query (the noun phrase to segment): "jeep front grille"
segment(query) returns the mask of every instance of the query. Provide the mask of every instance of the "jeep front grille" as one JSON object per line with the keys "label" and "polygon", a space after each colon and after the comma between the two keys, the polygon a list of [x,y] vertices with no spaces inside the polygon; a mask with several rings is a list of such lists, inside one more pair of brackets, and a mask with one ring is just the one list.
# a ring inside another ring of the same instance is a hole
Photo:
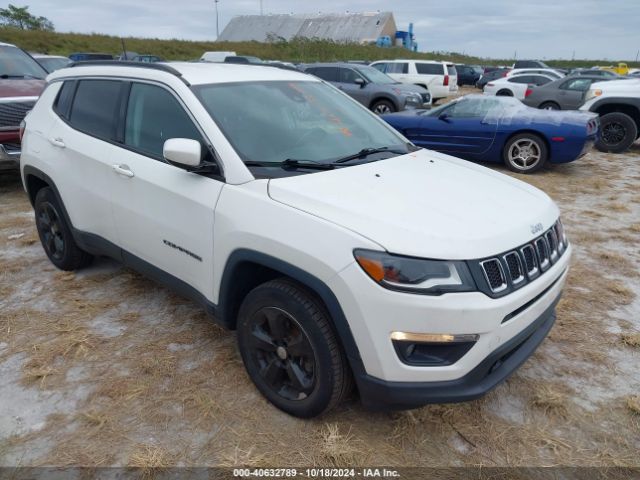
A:
{"label": "jeep front grille", "polygon": [[23,102],[0,102],[0,128],[3,129],[15,128],[15,129],[19,128],[20,124],[25,117],[28,111],[32,109],[35,104],[35,101],[25,101]]}
{"label": "jeep front grille", "polygon": [[479,265],[486,286],[483,291],[493,296],[500,296],[508,293],[534,280],[558,261],[567,248],[568,244],[561,222],[558,220],[552,227],[530,242],[516,249],[504,253],[498,256],[479,260],[475,268]]}

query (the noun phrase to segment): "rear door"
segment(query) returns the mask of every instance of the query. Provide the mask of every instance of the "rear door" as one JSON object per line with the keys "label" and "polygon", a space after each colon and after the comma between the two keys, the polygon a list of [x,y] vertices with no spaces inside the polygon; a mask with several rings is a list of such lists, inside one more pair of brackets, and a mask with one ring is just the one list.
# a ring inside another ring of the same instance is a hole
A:
{"label": "rear door", "polygon": [[589,88],[593,81],[588,78],[581,78],[579,77],[568,80],[561,84],[558,90],[558,99],[563,109],[578,109],[583,103],[585,93]]}
{"label": "rear door", "polygon": [[203,160],[214,161],[213,154],[204,135],[187,109],[172,91],[160,85],[132,82],[126,107],[121,118],[118,140],[121,146],[111,160],[113,167],[113,216],[125,260],[136,262],[142,260],[187,283],[209,298],[212,291],[214,209],[224,184],[221,180],[188,172],[184,169],[170,164],[163,159],[163,144],[169,138],[188,138],[202,142]]}
{"label": "rear door", "polygon": [[94,79],[64,81],[54,108],[59,118],[48,136],[57,165],[57,171],[62,173],[55,180],[74,227],[79,230],[96,235],[113,243],[117,241],[111,210],[111,181],[113,174],[111,162],[118,149],[115,145],[117,119],[125,83],[119,80]]}

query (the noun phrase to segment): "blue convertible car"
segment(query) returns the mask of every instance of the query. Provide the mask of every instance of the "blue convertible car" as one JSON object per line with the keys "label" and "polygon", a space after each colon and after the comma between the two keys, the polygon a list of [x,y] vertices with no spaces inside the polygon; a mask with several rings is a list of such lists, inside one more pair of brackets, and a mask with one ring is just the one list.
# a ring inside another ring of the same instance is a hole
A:
{"label": "blue convertible car", "polygon": [[477,95],[469,95],[432,110],[413,110],[381,116],[383,119],[418,146],[474,161],[504,162],[511,170],[522,173],[529,173],[540,169],[547,161],[553,163],[567,163],[579,158],[589,151],[596,139],[599,123],[597,116],[586,112],[540,110],[528,107],[515,98]]}

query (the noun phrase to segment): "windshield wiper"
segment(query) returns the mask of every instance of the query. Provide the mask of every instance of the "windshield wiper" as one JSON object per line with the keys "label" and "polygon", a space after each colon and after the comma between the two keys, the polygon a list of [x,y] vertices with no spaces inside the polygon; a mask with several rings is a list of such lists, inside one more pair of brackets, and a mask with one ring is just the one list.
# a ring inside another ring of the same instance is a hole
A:
{"label": "windshield wiper", "polygon": [[400,147],[396,148],[386,146],[388,147],[370,148],[365,148],[354,154],[343,157],[338,159],[333,162],[333,164],[338,164],[345,163],[352,160],[359,159],[363,159],[370,155],[377,153],[381,153],[386,152],[398,154],[405,154],[410,152],[412,150],[406,149],[400,149]]}
{"label": "windshield wiper", "polygon": [[43,80],[42,78],[27,74],[25,75],[20,75],[4,74],[0,74],[0,78],[5,79],[17,78],[26,79],[34,79]]}
{"label": "windshield wiper", "polygon": [[329,170],[335,167],[332,163],[322,163],[310,160],[287,159],[279,162],[244,161],[245,165],[249,166],[268,167],[279,167],[287,169],[293,169],[302,168],[322,170]]}

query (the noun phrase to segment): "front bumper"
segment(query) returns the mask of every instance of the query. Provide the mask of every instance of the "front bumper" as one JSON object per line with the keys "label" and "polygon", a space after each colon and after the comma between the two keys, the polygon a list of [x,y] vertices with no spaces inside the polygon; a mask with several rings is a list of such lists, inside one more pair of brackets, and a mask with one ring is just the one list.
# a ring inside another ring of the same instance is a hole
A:
{"label": "front bumper", "polygon": [[361,399],[364,406],[371,409],[401,409],[414,408],[433,403],[450,403],[466,401],[479,398],[502,382],[531,356],[550,331],[556,319],[555,307],[560,298],[559,294],[555,299],[539,317],[525,329],[488,355],[478,366],[461,378],[447,381],[427,382],[397,382],[385,381],[368,375],[363,371],[353,372],[359,389]]}
{"label": "front bumper", "polygon": [[0,170],[15,170],[19,169],[20,163],[20,158],[21,150],[19,144],[12,144],[9,143],[5,144],[0,144]]}

